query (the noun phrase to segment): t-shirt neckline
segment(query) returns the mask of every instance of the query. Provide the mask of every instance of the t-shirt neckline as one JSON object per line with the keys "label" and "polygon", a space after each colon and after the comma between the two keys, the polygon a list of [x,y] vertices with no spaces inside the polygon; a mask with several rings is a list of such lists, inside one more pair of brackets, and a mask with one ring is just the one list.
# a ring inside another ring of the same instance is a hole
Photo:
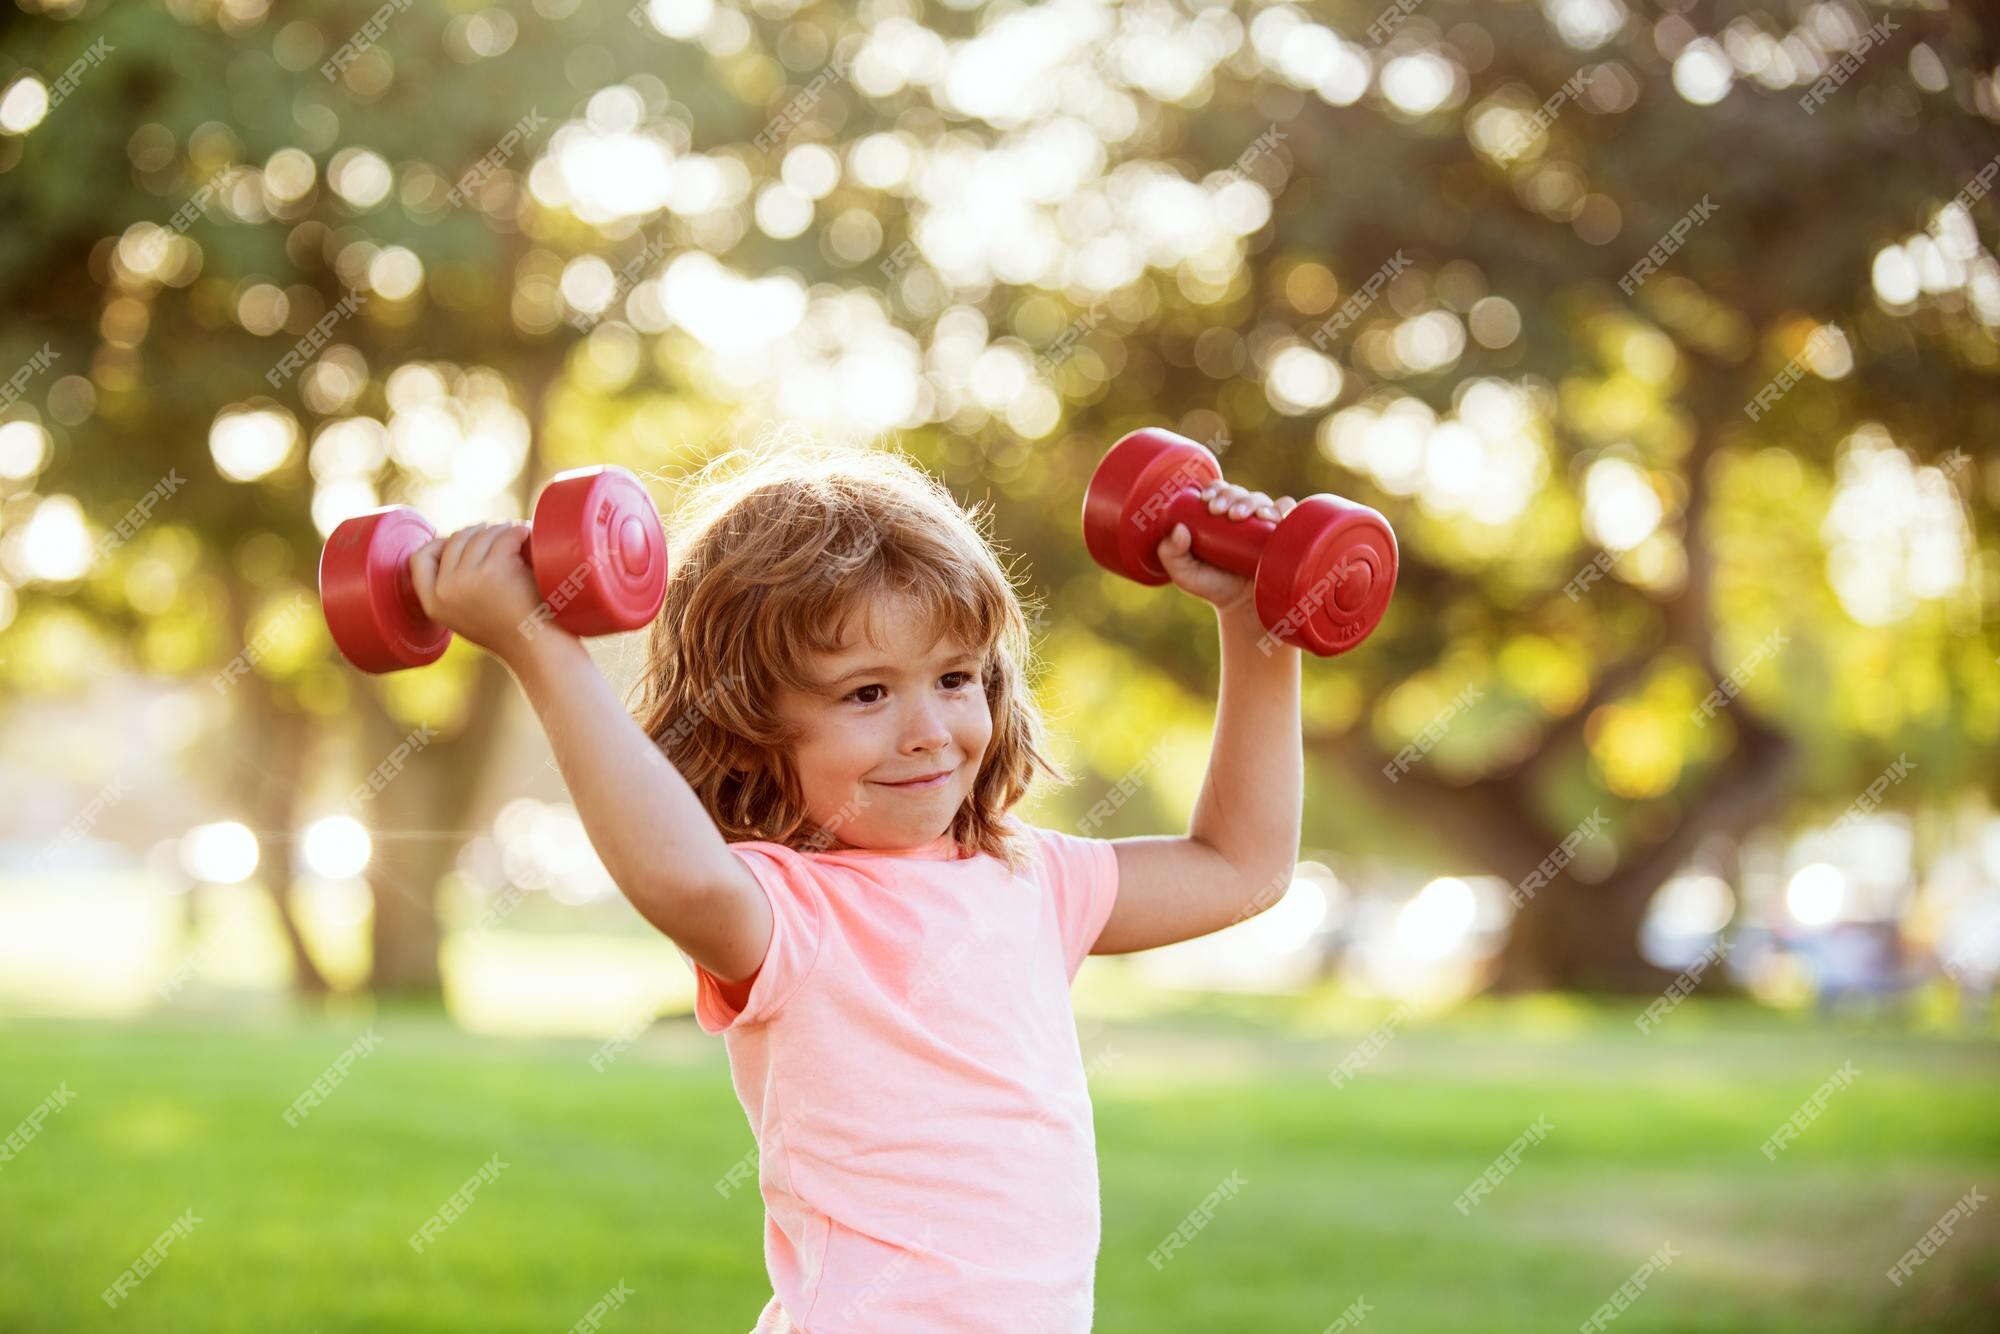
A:
{"label": "t-shirt neckline", "polygon": [[935,839],[916,847],[904,849],[873,849],[851,848],[831,849],[821,854],[825,856],[852,857],[883,857],[940,860],[957,860],[957,848],[951,836],[948,832]]}

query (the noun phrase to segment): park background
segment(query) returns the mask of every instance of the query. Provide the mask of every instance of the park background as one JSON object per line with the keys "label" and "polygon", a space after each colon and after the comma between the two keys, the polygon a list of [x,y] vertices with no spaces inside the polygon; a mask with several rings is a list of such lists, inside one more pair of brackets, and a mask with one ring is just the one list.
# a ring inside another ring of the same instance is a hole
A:
{"label": "park background", "polygon": [[[1377,634],[1347,655],[1304,662],[1307,790],[1298,879],[1273,910],[1201,942],[1086,964],[1075,992],[1104,1168],[1101,1330],[1568,1330],[1603,1312],[1620,1330],[1993,1329],[2000,1300],[2000,1211],[1953,1206],[2000,1183],[2000,815],[1999,456],[1999,29],[1978,5],[1574,0],[1320,4],[695,0],[284,5],[245,0],[16,0],[0,40],[0,1194],[0,1326],[11,1331],[568,1329],[746,1330],[766,1296],[751,1142],[716,1040],[693,1027],[687,970],[605,880],[518,693],[495,660],[459,642],[431,668],[370,679],[334,655],[313,592],[319,545],[345,515],[410,502],[441,527],[523,516],[550,474],[602,461],[639,471],[670,515],[679,481],[719,454],[832,438],[907,450],[985,515],[1036,607],[1037,689],[1073,783],[1036,792],[1028,819],[1105,838],[1183,829],[1208,753],[1218,658],[1209,608],[1099,571],[1080,540],[1082,488],[1122,432],[1163,425],[1214,449],[1231,479],[1273,495],[1335,492],[1381,509],[1400,538],[1401,584]],[[404,1240],[496,1152],[509,1164],[430,1248]],[[1232,1175],[1244,1181],[1162,1265],[1148,1259]],[[591,644],[621,690],[639,667],[636,635]]]}

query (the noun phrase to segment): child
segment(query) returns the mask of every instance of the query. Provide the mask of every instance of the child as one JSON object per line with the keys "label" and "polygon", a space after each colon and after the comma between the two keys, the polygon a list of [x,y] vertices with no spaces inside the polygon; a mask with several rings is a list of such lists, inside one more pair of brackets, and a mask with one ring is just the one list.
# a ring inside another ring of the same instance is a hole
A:
{"label": "child", "polygon": [[[1222,683],[1213,753],[1186,837],[1090,838],[1029,826],[1010,814],[1038,771],[1064,778],[1042,754],[1041,719],[1023,677],[1030,646],[1018,596],[978,524],[938,483],[897,454],[811,447],[766,458],[733,477],[723,459],[687,493],[634,724],[576,638],[532,617],[539,595],[520,553],[525,525],[486,523],[432,542],[412,559],[414,587],[427,613],[505,659],[541,719],[586,830],[616,884],[694,968],[699,1026],[724,1037],[735,1088],[757,1139],[771,1297],[755,1329],[813,1334],[1089,1330],[1100,1225],[1093,1121],[1068,989],[1086,954],[1131,952],[1206,934],[1270,906],[1288,885],[1298,844],[1302,777],[1298,651],[1263,640],[1247,580],[1193,558],[1182,525],[1158,549],[1174,583],[1218,608]],[[1295,503],[1212,483],[1210,511],[1278,518]]]}

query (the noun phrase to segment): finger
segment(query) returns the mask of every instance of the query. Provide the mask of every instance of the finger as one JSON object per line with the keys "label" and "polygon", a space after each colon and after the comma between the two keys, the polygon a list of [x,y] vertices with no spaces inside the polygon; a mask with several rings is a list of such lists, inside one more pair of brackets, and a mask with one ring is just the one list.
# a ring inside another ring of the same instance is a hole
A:
{"label": "finger", "polygon": [[465,549],[471,538],[485,525],[475,524],[457,530],[447,538],[439,562],[439,575],[441,579],[451,576],[463,561]]}
{"label": "finger", "polygon": [[456,568],[463,573],[470,574],[479,569],[484,562],[495,533],[495,525],[483,522],[474,528],[468,537]]}
{"label": "finger", "polygon": [[442,539],[434,539],[412,553],[408,563],[413,589],[426,615],[436,619],[432,609],[435,584],[438,574],[440,554],[444,544]]}
{"label": "finger", "polygon": [[1282,498],[1277,502],[1279,517],[1287,515],[1299,504],[1295,498],[1287,496]]}
{"label": "finger", "polygon": [[527,546],[531,533],[531,525],[523,521],[515,521],[503,525],[505,531],[502,537],[496,543],[496,549],[504,551],[518,559],[525,559],[527,555]]}
{"label": "finger", "polygon": [[462,552],[464,542],[470,530],[464,527],[438,539],[440,546],[438,561],[438,574],[441,579],[454,568]]}
{"label": "finger", "polygon": [[487,553],[488,558],[503,562],[507,567],[524,563],[531,567],[532,563],[528,558],[527,547],[531,530],[526,522],[515,521],[497,524],[495,536]]}
{"label": "finger", "polygon": [[512,525],[504,523],[491,523],[483,526],[481,530],[468,545],[468,550],[464,559],[467,569],[475,568],[488,562],[496,549],[500,547],[512,530]]}
{"label": "finger", "polygon": [[1229,510],[1229,518],[1233,521],[1239,521],[1250,514],[1258,505],[1257,497],[1263,493],[1245,493],[1232,498]]}

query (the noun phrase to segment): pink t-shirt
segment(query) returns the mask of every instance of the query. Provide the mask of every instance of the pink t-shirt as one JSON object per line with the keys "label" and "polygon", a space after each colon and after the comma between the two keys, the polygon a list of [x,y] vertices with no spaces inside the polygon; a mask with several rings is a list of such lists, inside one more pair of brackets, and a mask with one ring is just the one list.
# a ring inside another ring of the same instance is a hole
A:
{"label": "pink t-shirt", "polygon": [[1093,1118],[1068,988],[1111,912],[1119,877],[1112,843],[1023,825],[1030,864],[1018,875],[993,856],[959,857],[947,836],[914,850],[800,853],[770,841],[731,844],[769,898],[775,922],[765,960],[739,1013],[726,1002],[717,979],[682,952],[697,976],[696,1018],[705,1031],[724,1035],[734,1085],[758,1142],[758,1184],[766,1208],[765,1257],[774,1291],[756,1332],[1072,1334],[1091,1329],[1100,1215]]}

